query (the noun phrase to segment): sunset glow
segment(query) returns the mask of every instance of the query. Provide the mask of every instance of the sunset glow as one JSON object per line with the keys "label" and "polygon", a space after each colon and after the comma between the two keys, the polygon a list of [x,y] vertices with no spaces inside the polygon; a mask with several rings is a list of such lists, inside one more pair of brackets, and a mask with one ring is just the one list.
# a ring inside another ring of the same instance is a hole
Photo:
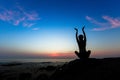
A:
{"label": "sunset glow", "polygon": [[84,24],[85,26],[85,30],[87,37],[87,50],[91,50],[92,52],[91,58],[92,57],[103,57],[116,56],[120,56],[120,35],[119,37],[120,31],[120,13],[119,9],[120,5],[119,6],[120,2],[119,0],[108,0],[110,1],[104,0],[10,0],[6,2],[5,0],[0,0],[0,58],[53,58],[76,58],[76,56],[74,53],[75,50],[78,50],[78,46],[76,42],[74,29],[75,27],[79,29],[79,34],[83,34],[82,33],[81,29]]}

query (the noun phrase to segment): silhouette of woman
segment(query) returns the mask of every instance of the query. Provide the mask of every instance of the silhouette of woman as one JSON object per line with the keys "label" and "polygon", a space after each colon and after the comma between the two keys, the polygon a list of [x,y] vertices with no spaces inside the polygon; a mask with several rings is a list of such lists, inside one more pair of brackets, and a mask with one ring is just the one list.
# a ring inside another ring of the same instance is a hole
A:
{"label": "silhouette of woman", "polygon": [[85,26],[82,28],[83,36],[82,34],[78,36],[78,30],[79,29],[75,28],[76,32],[76,40],[79,48],[79,52],[77,51],[75,51],[75,53],[78,57],[82,59],[89,58],[91,51],[90,50],[86,51],[86,35],[84,30]]}

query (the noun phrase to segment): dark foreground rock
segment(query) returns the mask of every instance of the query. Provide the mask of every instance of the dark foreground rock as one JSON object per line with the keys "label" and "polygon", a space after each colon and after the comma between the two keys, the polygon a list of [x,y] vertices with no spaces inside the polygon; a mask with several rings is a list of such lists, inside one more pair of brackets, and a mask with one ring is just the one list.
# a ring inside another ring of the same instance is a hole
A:
{"label": "dark foreground rock", "polygon": [[50,80],[120,80],[120,58],[106,58],[104,59],[91,59],[85,60],[77,59],[68,63],[57,69],[55,73],[51,76]]}

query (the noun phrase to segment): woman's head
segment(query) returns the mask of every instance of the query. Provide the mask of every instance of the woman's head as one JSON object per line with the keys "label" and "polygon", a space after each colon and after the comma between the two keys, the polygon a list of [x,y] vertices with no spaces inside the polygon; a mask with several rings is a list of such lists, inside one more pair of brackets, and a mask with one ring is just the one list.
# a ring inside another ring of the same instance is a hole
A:
{"label": "woman's head", "polygon": [[83,40],[83,35],[79,35],[79,40]]}

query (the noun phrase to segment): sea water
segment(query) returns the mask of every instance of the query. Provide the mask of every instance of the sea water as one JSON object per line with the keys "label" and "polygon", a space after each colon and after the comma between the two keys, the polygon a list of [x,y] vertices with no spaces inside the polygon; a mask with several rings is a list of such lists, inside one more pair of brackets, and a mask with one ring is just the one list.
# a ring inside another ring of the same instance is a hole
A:
{"label": "sea water", "polygon": [[[18,66],[23,66],[26,67],[24,66],[29,67],[33,66],[31,67],[35,66],[42,67],[49,66],[53,66],[62,65],[71,61],[75,59],[0,59],[0,67],[2,65],[11,64],[15,64],[16,65],[20,63],[21,64],[22,62],[22,65],[17,66],[20,67]],[[4,70],[4,65],[3,68]],[[8,65],[8,67],[9,67],[9,66]],[[1,69],[2,69],[2,68],[1,67]]]}
{"label": "sea water", "polygon": [[15,62],[68,62],[74,59],[0,59],[0,63]]}

